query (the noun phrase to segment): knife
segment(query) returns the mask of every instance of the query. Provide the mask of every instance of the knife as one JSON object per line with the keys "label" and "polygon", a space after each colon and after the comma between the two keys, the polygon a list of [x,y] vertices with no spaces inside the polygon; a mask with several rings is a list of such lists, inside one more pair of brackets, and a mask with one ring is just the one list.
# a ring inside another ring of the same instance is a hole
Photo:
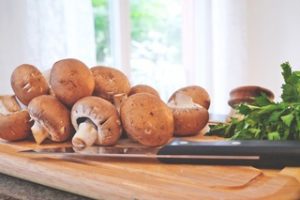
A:
{"label": "knife", "polygon": [[94,157],[106,157],[129,158],[154,158],[165,163],[183,163],[194,164],[217,165],[243,165],[252,166],[260,168],[282,168],[286,166],[300,166],[300,141],[277,141],[255,140],[233,140],[211,141],[191,141],[180,138],[176,138],[166,145],[161,147],[127,147],[117,146],[109,147],[93,146],[82,149],[78,149],[73,147],[47,148],[39,149],[33,149],[22,151],[22,153],[54,155],[63,156]]}

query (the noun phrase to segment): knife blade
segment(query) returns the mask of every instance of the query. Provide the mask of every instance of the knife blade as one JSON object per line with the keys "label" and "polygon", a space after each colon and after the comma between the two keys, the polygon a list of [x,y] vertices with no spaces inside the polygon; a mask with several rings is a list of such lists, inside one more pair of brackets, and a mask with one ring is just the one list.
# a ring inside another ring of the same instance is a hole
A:
{"label": "knife blade", "polygon": [[154,158],[165,163],[185,163],[194,164],[217,165],[244,165],[262,168],[282,168],[285,166],[300,166],[300,141],[275,141],[253,140],[235,141],[237,140],[207,141],[188,141],[178,137],[166,145],[161,147],[120,147],[116,146],[110,147],[95,146],[79,149],[73,147],[53,148],[33,149],[21,151],[23,153],[68,156],[93,157],[106,157],[129,158]]}

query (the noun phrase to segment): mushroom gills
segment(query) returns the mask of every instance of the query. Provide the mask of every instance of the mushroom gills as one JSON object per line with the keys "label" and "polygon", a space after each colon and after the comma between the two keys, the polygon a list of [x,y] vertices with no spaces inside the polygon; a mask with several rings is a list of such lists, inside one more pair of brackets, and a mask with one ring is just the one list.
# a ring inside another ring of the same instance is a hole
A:
{"label": "mushroom gills", "polygon": [[35,120],[34,124],[31,128],[32,133],[35,140],[37,144],[41,144],[49,135],[47,130],[37,121]]}
{"label": "mushroom gills", "polygon": [[84,120],[86,121],[80,123],[78,129],[73,138],[72,141],[73,146],[82,148],[88,146],[92,146],[98,138],[97,129],[92,121],[88,119]]}
{"label": "mushroom gills", "polygon": [[193,101],[192,97],[189,96],[181,92],[178,92],[173,100],[168,103],[168,106],[172,108],[176,107],[179,108],[187,108],[198,107],[202,107],[202,106],[194,102]]}

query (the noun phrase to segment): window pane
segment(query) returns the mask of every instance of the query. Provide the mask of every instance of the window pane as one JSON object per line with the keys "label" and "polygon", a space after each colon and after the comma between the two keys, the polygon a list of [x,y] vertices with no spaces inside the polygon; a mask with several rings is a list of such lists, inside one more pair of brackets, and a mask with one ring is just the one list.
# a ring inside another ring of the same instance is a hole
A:
{"label": "window pane", "polygon": [[186,83],[182,65],[181,52],[182,41],[181,38],[182,12],[182,0],[130,0],[131,17],[131,34],[132,40],[131,69],[132,67],[131,76],[133,84],[148,84],[159,90],[162,98],[165,99],[176,89]]}
{"label": "window pane", "polygon": [[96,53],[97,63],[99,63],[107,65],[111,65],[112,63],[112,56],[110,47],[110,43],[109,30],[110,30],[109,25],[109,13],[108,0],[92,0],[93,9],[94,13],[95,36],[96,44]]}

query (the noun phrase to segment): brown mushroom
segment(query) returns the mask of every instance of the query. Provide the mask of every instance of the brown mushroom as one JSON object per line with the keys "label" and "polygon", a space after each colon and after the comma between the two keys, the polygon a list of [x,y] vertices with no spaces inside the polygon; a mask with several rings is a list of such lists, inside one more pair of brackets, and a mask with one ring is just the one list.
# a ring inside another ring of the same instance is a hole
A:
{"label": "brown mushroom", "polygon": [[21,111],[21,108],[16,99],[14,95],[7,95],[3,96],[0,96],[0,138],[9,141],[14,141],[21,140],[26,138],[30,135],[31,131],[30,129],[31,125],[30,121],[30,117],[27,111]]}
{"label": "brown mushroom", "polygon": [[90,146],[94,144],[103,145],[112,145],[116,144],[121,135],[122,130],[120,121],[118,113],[115,107],[108,101],[99,97],[94,97],[90,96],[81,99],[75,103],[72,109],[71,114],[72,123],[77,132],[75,134],[72,140],[73,146],[82,148],[83,147]]}
{"label": "brown mushroom", "polygon": [[23,110],[24,111],[19,111],[6,115],[0,114],[0,138],[9,141],[14,141],[21,140],[26,138],[30,135],[31,131],[30,129],[31,125],[30,121],[30,117],[27,111]]}
{"label": "brown mushroom", "polygon": [[21,108],[14,95],[3,95],[5,96],[0,96],[0,113],[4,115],[5,115],[16,112],[21,110]]}
{"label": "brown mushroom", "polygon": [[102,66],[98,66],[91,68],[91,70],[95,79],[95,86],[94,95],[100,97],[101,97],[113,103],[114,103],[114,96],[117,95],[123,94],[127,95],[130,90],[130,84],[128,79],[124,73],[123,73],[119,70],[114,68]]}
{"label": "brown mushroom", "polygon": [[51,87],[50,82],[50,77],[51,69],[49,69],[47,70],[42,73],[45,78],[47,83],[49,87],[49,94],[53,96],[55,96],[55,95]]}
{"label": "brown mushroom", "polygon": [[63,103],[69,107],[71,107],[75,102],[84,97],[92,95],[94,89],[95,83],[92,73],[86,65],[80,61],[75,59],[64,59],[56,62],[53,66],[50,73],[50,85],[56,97]]}
{"label": "brown mushroom", "polygon": [[229,105],[233,108],[242,103],[250,103],[250,104],[254,102],[255,98],[259,96],[263,93],[267,96],[270,101],[273,101],[274,99],[274,93],[270,90],[266,88],[258,86],[252,85],[249,85],[245,86],[240,86],[231,90],[230,93],[230,98],[228,102]]}
{"label": "brown mushroom", "polygon": [[181,92],[177,92],[174,97],[168,104],[168,106],[172,109],[174,118],[174,135],[177,136],[190,136],[198,134],[207,124],[209,119],[209,114],[206,108],[203,107],[193,102],[192,97],[186,95],[185,93]]}
{"label": "brown mushroom", "polygon": [[13,72],[11,78],[11,85],[13,90],[17,97],[24,105],[28,105],[28,104],[33,98],[41,95],[48,94],[49,90],[49,88],[46,80],[43,76],[42,74],[35,66],[27,64],[25,64],[18,66]]}
{"label": "brown mushroom", "polygon": [[137,93],[147,93],[152,94],[158,97],[160,97],[159,93],[152,87],[148,85],[140,84],[138,85],[136,85],[131,88],[129,92],[128,96],[130,96]]}
{"label": "brown mushroom", "polygon": [[146,93],[138,93],[127,98],[127,99],[121,106],[120,112],[122,121],[123,127],[129,136],[133,139],[144,145],[149,146],[157,146],[162,145],[167,143],[173,135],[174,126],[173,115],[171,110],[161,99],[154,95]]}
{"label": "brown mushroom", "polygon": [[265,94],[270,101],[274,101],[274,93],[270,90],[266,88],[258,86],[252,85],[247,85],[243,86],[240,86],[235,88],[230,91],[230,98],[227,103],[231,106],[231,109],[225,122],[229,122],[234,118],[241,120],[244,118],[244,115],[237,112],[236,107],[242,103],[246,103],[250,104],[254,103],[256,97],[261,96],[259,95]]}
{"label": "brown mushroom", "polygon": [[192,97],[193,102],[194,102],[202,106],[208,110],[210,105],[210,99],[209,95],[205,89],[199,86],[189,86],[182,88],[174,92],[171,96],[168,101],[169,102],[173,100],[177,92],[182,92],[188,96]]}
{"label": "brown mushroom", "polygon": [[31,128],[35,141],[39,144],[43,142],[47,137],[52,141],[57,142],[61,142],[67,140],[70,136],[72,131],[72,127],[70,117],[70,113],[68,109],[56,98],[52,96],[48,95],[43,95],[33,99],[29,104],[28,109],[30,116],[34,121],[34,125]]}

